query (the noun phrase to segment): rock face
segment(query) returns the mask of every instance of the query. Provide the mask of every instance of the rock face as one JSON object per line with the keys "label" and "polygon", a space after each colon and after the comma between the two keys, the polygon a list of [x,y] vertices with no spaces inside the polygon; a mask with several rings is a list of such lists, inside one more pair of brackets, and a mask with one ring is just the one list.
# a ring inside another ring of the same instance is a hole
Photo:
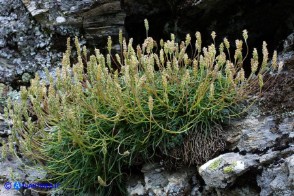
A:
{"label": "rock face", "polygon": [[257,177],[257,181],[259,186],[261,187],[261,191],[260,195],[262,196],[271,195],[277,195],[290,196],[294,194],[294,155],[291,156],[285,159],[283,159],[276,163],[272,164],[263,171],[261,175]]}
{"label": "rock face", "polygon": [[102,49],[104,48],[108,36],[117,36],[120,29],[124,30],[124,25],[125,13],[121,6],[121,2],[113,0],[103,0],[97,1],[91,0],[69,1],[36,1],[18,0],[14,1],[10,0],[0,0],[0,7],[1,14],[0,21],[1,28],[0,33],[0,83],[11,82],[21,79],[23,73],[34,73],[38,70],[59,66],[62,54],[65,49],[67,36],[79,36],[82,43],[86,41],[91,48],[98,47]]}
{"label": "rock face", "polygon": [[44,33],[39,24],[38,24],[33,20],[20,0],[0,0],[0,27],[1,25],[0,34],[0,82],[10,82],[18,78],[25,72],[33,73],[37,70],[46,67],[50,67],[57,57],[60,58],[55,50],[50,50],[51,40],[51,36]]}
{"label": "rock face", "polygon": [[29,1],[23,0],[23,2],[33,17],[40,23],[43,28],[48,29],[53,33],[65,36],[79,35],[83,35],[87,41],[89,45],[94,46],[101,44],[105,44],[105,39],[109,36],[117,36],[120,29],[124,29],[124,20],[126,15],[121,5],[121,1],[115,0],[87,0],[53,1],[49,2],[45,0],[37,1]]}
{"label": "rock face", "polygon": [[287,147],[284,141],[283,143],[283,138],[288,138],[289,141],[285,142],[287,143],[291,140],[293,128],[291,126],[293,123],[293,119],[289,118],[285,118],[281,123],[277,125],[275,121],[276,120],[272,115],[267,117],[260,117],[259,119],[250,117],[243,122],[241,126],[243,127],[242,131],[242,135],[236,147],[241,151],[254,153],[255,152],[266,152],[268,149],[273,148],[278,149],[282,149]]}
{"label": "rock face", "polygon": [[[218,1],[206,0],[187,0],[183,1],[175,0],[171,1],[159,0],[70,0],[64,1],[58,0],[54,1],[40,0],[0,0],[0,23],[1,27],[0,34],[0,82],[14,82],[20,79],[23,73],[27,72],[32,74],[37,70],[58,66],[65,47],[67,37],[79,36],[82,43],[88,45],[91,50],[95,47],[104,49],[108,36],[113,36],[114,43],[117,44],[117,37],[120,28],[126,35],[134,38],[134,44],[140,43],[146,36],[143,21],[147,17],[151,26],[149,34],[157,40],[161,38],[168,38],[172,31],[179,39],[183,39],[187,33],[193,34],[196,30],[208,35],[213,31],[217,31],[219,40],[226,36],[232,39],[239,38],[243,29],[248,29],[250,34],[249,45],[259,46],[263,40],[270,41],[269,48],[273,49],[294,30],[293,26],[294,16],[292,11],[294,7],[292,0],[286,0],[279,2],[271,0],[250,1],[236,0]],[[116,45],[115,49],[120,49]],[[254,19],[259,18],[258,22]],[[288,45],[292,43],[290,40]],[[207,42],[205,37],[204,42]]]}

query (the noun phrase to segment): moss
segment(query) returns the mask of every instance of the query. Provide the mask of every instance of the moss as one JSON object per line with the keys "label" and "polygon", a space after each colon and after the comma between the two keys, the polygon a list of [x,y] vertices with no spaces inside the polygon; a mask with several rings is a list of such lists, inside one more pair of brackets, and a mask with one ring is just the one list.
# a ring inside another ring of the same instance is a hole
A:
{"label": "moss", "polygon": [[212,170],[216,170],[219,166],[222,160],[223,159],[218,159],[216,160],[212,163],[209,165],[209,169]]}
{"label": "moss", "polygon": [[233,172],[233,166],[231,165],[232,166],[228,166],[224,168],[223,169],[224,173],[229,173]]}
{"label": "moss", "polygon": [[234,171],[234,169],[233,169],[237,164],[237,162],[233,162],[230,166],[227,166],[223,168],[223,172],[226,173],[230,173]]}

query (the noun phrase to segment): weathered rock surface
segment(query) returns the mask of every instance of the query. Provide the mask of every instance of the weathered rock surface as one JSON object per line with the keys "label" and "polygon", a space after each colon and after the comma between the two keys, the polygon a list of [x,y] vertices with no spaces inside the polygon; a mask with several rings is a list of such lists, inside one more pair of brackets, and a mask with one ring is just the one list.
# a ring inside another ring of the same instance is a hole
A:
{"label": "weathered rock surface", "polygon": [[199,173],[204,180],[206,185],[211,187],[218,188],[225,188],[232,185],[238,176],[240,176],[253,167],[258,165],[258,155],[248,154],[244,155],[244,156],[237,153],[228,153],[221,155],[216,158],[209,161],[203,165],[199,168]]}
{"label": "weathered rock surface", "polygon": [[283,145],[276,142],[283,139],[282,138],[289,136],[293,130],[293,119],[286,118],[281,124],[277,125],[275,121],[276,120],[272,115],[267,117],[263,118],[256,119],[258,118],[252,118],[246,119],[243,123],[242,135],[236,147],[241,151],[252,152],[260,151],[261,152],[273,147],[276,145]]}
{"label": "weathered rock surface", "polygon": [[89,45],[93,47],[99,45],[105,47],[107,36],[117,36],[120,29],[124,29],[124,22],[126,14],[122,8],[121,1],[117,0],[77,0],[49,2],[45,0],[37,1],[29,1],[23,0],[23,2],[32,16],[33,16],[44,29],[48,29],[54,34],[58,34],[64,36],[83,35]]}
{"label": "weathered rock surface", "polygon": [[285,159],[282,159],[277,162],[272,164],[268,167],[264,169],[261,175],[257,177],[257,181],[259,186],[261,187],[261,191],[260,196],[273,195],[290,196],[294,195],[294,155],[293,155]]}
{"label": "weathered rock surface", "polygon": [[92,0],[66,1],[48,1],[44,0],[36,1],[18,0],[14,1],[10,0],[0,0],[0,24],[2,28],[0,30],[0,82],[14,82],[21,79],[22,74],[27,72],[33,74],[38,70],[42,70],[46,67],[48,68],[60,66],[62,53],[65,49],[66,41],[67,37],[79,36],[82,43],[86,40],[91,49],[95,47],[104,48],[108,36],[114,36],[114,44],[117,40],[119,29],[124,30],[125,13],[121,6],[121,2],[117,0],[102,0],[96,1]]}
{"label": "weathered rock surface", "polygon": [[[174,196],[179,195],[189,195],[191,192],[191,184],[190,182],[195,174],[197,169],[190,168],[186,169],[182,169],[174,172],[170,171],[165,171],[163,167],[159,164],[147,164],[143,166],[142,171],[144,175],[144,180],[143,178],[139,179],[133,179],[129,181],[127,189],[130,195],[147,195],[145,194],[157,196],[174,195]],[[196,180],[195,175],[193,180]],[[193,191],[196,192],[196,190]]]}
{"label": "weathered rock surface", "polygon": [[43,31],[40,27],[30,16],[25,7],[20,0],[0,0],[0,27],[1,25],[0,34],[0,82],[11,82],[22,75],[24,72],[33,73],[37,70],[42,68],[49,67],[57,60],[55,59],[60,57],[55,50],[51,50],[51,36]]}

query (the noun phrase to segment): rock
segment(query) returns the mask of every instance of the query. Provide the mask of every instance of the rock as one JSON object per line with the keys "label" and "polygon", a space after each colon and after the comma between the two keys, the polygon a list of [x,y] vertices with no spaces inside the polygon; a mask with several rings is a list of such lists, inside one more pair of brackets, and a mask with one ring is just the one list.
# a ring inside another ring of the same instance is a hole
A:
{"label": "rock", "polygon": [[26,174],[22,171],[23,165],[20,160],[17,159],[12,157],[9,153],[6,160],[1,159],[0,164],[0,178],[10,182],[16,181],[20,181],[25,179],[26,178]]}
{"label": "rock", "polygon": [[0,181],[0,196],[19,196],[23,195],[19,192],[13,189],[8,190],[4,187],[4,183],[1,183]]}
{"label": "rock", "polygon": [[[11,133],[11,132],[8,128],[6,124],[3,125],[3,123],[2,125],[0,121],[0,137],[6,137],[12,134]],[[4,125],[4,129],[3,127]],[[1,130],[2,128],[2,132]]]}
{"label": "rock", "polygon": [[97,1],[93,0],[61,1],[56,3],[52,2],[48,4],[46,0],[42,0],[38,2],[38,8],[42,10],[47,9],[51,12],[43,12],[43,17],[35,16],[31,10],[36,10],[31,8],[37,1],[30,1],[30,4],[25,3],[26,6],[31,13],[33,17],[37,20],[42,27],[47,29],[50,28],[52,33],[67,36],[81,35],[83,31],[89,45],[96,47],[98,44],[104,46],[106,45],[106,41],[108,36],[117,36],[120,29],[124,29],[124,21],[126,16],[121,6],[121,2],[117,0],[101,0]]}
{"label": "rock", "polygon": [[44,13],[48,12],[48,9],[39,9],[37,6],[37,2],[33,1],[23,1],[23,2],[26,6],[28,10],[32,15],[34,17]]}
{"label": "rock", "polygon": [[240,151],[252,152],[255,151],[262,151],[274,145],[275,144],[275,140],[278,138],[278,134],[277,134],[270,130],[275,127],[274,117],[267,117],[261,122],[257,119],[248,119],[246,123],[246,129],[242,129],[242,135],[239,142],[237,146]]}
{"label": "rock", "polygon": [[261,196],[272,195],[277,195],[290,196],[294,195],[294,183],[293,179],[294,167],[294,155],[293,155],[283,160],[282,158],[279,162],[275,164],[271,164],[269,167],[265,168],[260,176],[257,176],[257,182],[261,189],[261,193],[260,194]]}
{"label": "rock", "polygon": [[[129,195],[155,195],[160,196],[171,195],[186,195],[191,193],[191,186],[190,181],[194,174],[195,175],[196,170],[192,168],[187,168],[179,170],[174,172],[170,171],[165,171],[160,164],[145,164],[142,169],[142,171],[144,174],[144,183],[142,180],[138,180],[131,182],[129,181],[127,189]],[[198,190],[194,190],[195,193]]]}
{"label": "rock", "polygon": [[288,52],[293,51],[294,45],[294,33],[291,33],[284,41],[283,46],[284,52]]}
{"label": "rock", "polygon": [[288,168],[289,174],[288,179],[291,186],[290,186],[293,190],[294,192],[294,155],[292,155],[292,156],[286,159],[286,161]]}
{"label": "rock", "polygon": [[22,1],[18,0],[0,0],[0,26],[5,28],[0,28],[0,82],[11,82],[19,79],[19,76],[26,72],[32,73],[39,69],[49,67],[56,62],[56,56],[54,53],[59,53],[56,51],[51,54],[47,51],[51,50],[50,44],[52,41],[50,36],[39,27],[31,17],[33,15],[36,17],[43,14],[43,11],[38,10],[33,1],[25,1],[30,2],[32,15],[28,11]]}
{"label": "rock", "polygon": [[294,125],[294,118],[292,117],[288,117],[284,119],[283,120],[279,125],[279,130],[282,132],[280,133],[292,135],[291,137],[293,137]]}
{"label": "rock", "polygon": [[250,186],[246,185],[244,186],[238,186],[230,188],[224,189],[214,189],[208,188],[207,190],[205,186],[205,188],[202,192],[196,196],[201,195],[205,196],[212,195],[229,196],[255,196],[259,195],[259,191]]}
{"label": "rock", "polygon": [[289,156],[289,155],[294,153],[294,146],[292,146],[290,147],[285,149],[281,151],[274,151],[271,149],[265,154],[261,156],[260,156],[259,160],[260,164],[265,165],[265,166],[271,163],[280,158]]}
{"label": "rock", "polygon": [[141,181],[137,181],[137,182],[138,183],[133,186],[129,185],[127,188],[128,194],[131,195],[144,195],[146,192],[146,190],[144,186]]}
{"label": "rock", "polygon": [[109,1],[102,4],[93,8],[88,11],[81,14],[83,18],[83,26],[85,33],[85,37],[92,45],[97,46],[95,45],[105,46],[106,44],[107,37],[110,36],[114,37],[113,42],[118,43],[117,37],[120,29],[124,30],[124,23],[126,15],[124,11],[121,6],[121,2],[113,0],[114,1]]}
{"label": "rock", "polygon": [[[22,158],[17,158],[11,154],[12,153],[8,151],[5,159],[1,158],[1,154],[3,146],[0,145],[0,196],[13,195],[33,195],[35,196],[40,195],[35,191],[31,191],[27,189],[21,189],[17,192],[13,187],[13,183],[16,182],[23,182],[27,184],[34,183],[41,180],[42,179],[44,179],[46,175],[47,175],[45,171],[41,169],[40,165],[35,165],[30,162],[26,159]],[[12,188],[10,189],[5,188],[4,185],[6,183],[11,183]],[[8,149],[8,146],[5,148]]]}
{"label": "rock", "polygon": [[[262,117],[248,116],[242,120],[236,121],[232,123],[231,130],[228,131],[228,135],[225,140],[230,144],[231,144],[230,149],[238,148],[239,151],[244,152],[259,153],[266,152],[269,148],[274,148],[274,150],[281,148],[286,148],[291,140],[293,144],[293,142],[290,136],[294,129],[293,124],[294,121],[292,117],[284,119],[281,123],[277,123],[277,118],[272,116]],[[284,147],[282,146],[284,142]]]}
{"label": "rock", "polygon": [[225,188],[230,186],[233,184],[237,177],[243,174],[247,171],[253,167],[258,165],[258,155],[248,154],[244,156],[237,153],[227,153],[219,156],[209,161],[203,165],[199,168],[199,173],[204,180],[206,185],[210,187],[217,188]]}

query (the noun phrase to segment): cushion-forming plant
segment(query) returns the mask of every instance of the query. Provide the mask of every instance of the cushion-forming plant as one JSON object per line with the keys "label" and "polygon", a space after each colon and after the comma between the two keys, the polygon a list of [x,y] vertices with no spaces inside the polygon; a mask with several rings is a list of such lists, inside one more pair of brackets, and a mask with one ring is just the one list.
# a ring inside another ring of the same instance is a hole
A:
{"label": "cushion-forming plant", "polygon": [[[256,88],[251,87],[255,85],[262,89],[263,85],[263,75],[271,70],[281,70],[283,64],[277,65],[277,53],[274,52],[272,63],[269,67],[268,52],[264,41],[262,62],[259,66],[259,57],[256,49],[253,50],[251,62],[251,72],[247,78],[243,68],[244,59],[248,58],[247,31],[243,30],[243,40],[236,40],[236,48],[233,56],[230,52],[230,44],[226,37],[217,49],[215,42],[216,35],[214,31],[211,35],[213,43],[207,47],[203,47],[200,33],[196,32],[196,43],[191,43],[191,35],[187,35],[185,41],[177,43],[172,33],[170,40],[157,42],[150,37],[146,38],[143,44],[138,46],[134,50],[132,38],[128,41],[119,32],[119,41],[121,48],[120,54],[113,55],[111,37],[108,38],[107,55],[102,54],[99,49],[95,49],[95,54],[89,57],[86,47],[81,47],[76,37],[75,44],[77,56],[75,63],[71,63],[71,52],[72,48],[68,39],[67,48],[62,61],[62,67],[57,70],[55,79],[47,72],[47,80],[41,80],[37,74],[31,81],[31,87],[21,87],[21,100],[17,102],[8,101],[6,115],[13,120],[13,141],[17,143],[23,155],[30,158],[34,162],[38,162],[48,174],[46,180],[53,182],[59,182],[61,189],[78,193],[95,191],[100,195],[111,195],[113,188],[124,189],[123,181],[127,175],[127,168],[138,161],[151,159],[158,152],[168,155],[170,150],[180,145],[184,141],[187,134],[207,136],[213,135],[214,127],[237,115],[241,112],[239,104],[248,98]],[[148,36],[148,20],[145,20],[146,31]],[[201,148],[195,139],[196,148]],[[245,45],[246,50],[242,50]]]}

